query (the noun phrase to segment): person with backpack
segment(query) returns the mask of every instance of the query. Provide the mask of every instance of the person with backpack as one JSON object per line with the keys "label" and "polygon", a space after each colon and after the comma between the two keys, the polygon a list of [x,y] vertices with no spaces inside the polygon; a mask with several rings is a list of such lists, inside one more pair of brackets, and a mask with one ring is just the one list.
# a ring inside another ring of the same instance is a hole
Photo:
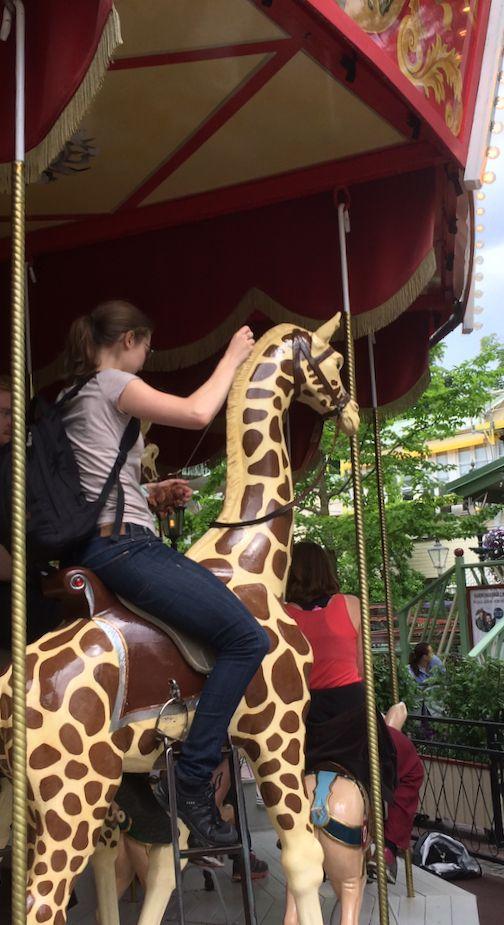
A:
{"label": "person with backpack", "polygon": [[[60,414],[76,460],[82,489],[88,504],[101,504],[94,533],[74,551],[73,562],[93,570],[107,587],[152,615],[157,622],[174,626],[213,647],[217,660],[202,692],[190,731],[182,747],[176,770],[178,808],[180,817],[203,845],[226,846],[238,841],[235,827],[221,819],[215,804],[211,775],[219,763],[230,720],[249,683],[269,649],[269,638],[240,600],[209,571],[164,544],[153,532],[150,508],[140,485],[140,463],[144,441],[138,429],[131,431],[133,419],[146,419],[156,424],[197,430],[206,427],[223,405],[237,369],[250,354],[255,343],[250,327],[244,326],[235,335],[210,378],[188,397],[178,397],[152,388],[137,375],[151,352],[152,323],[140,310],[127,301],[115,300],[104,303],[72,323],[65,350],[66,371],[73,388],[64,394]],[[153,504],[162,495],[162,503],[183,504],[191,492],[181,479],[153,488]],[[156,794],[166,811],[169,806],[164,778]],[[102,495],[104,483],[114,484],[105,500]]]}

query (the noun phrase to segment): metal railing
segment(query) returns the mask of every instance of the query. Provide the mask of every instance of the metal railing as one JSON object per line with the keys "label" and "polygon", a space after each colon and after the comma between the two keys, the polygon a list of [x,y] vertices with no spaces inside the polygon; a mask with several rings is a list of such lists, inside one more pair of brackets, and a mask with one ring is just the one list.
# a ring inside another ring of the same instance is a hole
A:
{"label": "metal railing", "polygon": [[[401,659],[406,664],[412,647],[420,641],[430,643],[440,658],[444,659],[450,654],[469,655],[471,648],[468,621],[467,598],[467,576],[472,576],[472,585],[488,585],[500,572],[504,565],[503,560],[491,560],[474,563],[466,563],[461,550],[455,554],[455,564],[435,581],[428,583],[416,597],[398,613]],[[494,657],[504,658],[504,646],[500,645],[498,655]]]}
{"label": "metal railing", "polygon": [[472,854],[504,865],[504,723],[466,720],[416,715],[409,715],[407,731],[419,752],[424,765],[424,778],[415,825],[417,834],[434,830],[444,832],[463,842]]}
{"label": "metal railing", "polygon": [[474,647],[468,654],[469,657],[476,659],[481,663],[490,658],[504,660],[504,620],[500,620]]}

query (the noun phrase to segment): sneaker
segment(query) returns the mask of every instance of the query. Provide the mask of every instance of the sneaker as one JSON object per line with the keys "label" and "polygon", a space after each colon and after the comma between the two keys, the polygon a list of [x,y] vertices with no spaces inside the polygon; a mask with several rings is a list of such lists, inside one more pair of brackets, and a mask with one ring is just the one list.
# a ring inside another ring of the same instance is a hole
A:
{"label": "sneaker", "polygon": [[[390,848],[386,846],[384,852],[387,874],[387,882],[391,884],[395,884],[397,879],[397,860]],[[371,847],[371,855],[367,862],[367,877],[369,883],[377,879],[377,872],[376,849],[374,843]]]}
{"label": "sneaker", "polygon": [[[250,858],[251,876],[252,880],[256,880],[265,878],[269,872],[268,864],[264,861],[258,858],[252,850],[250,853]],[[235,882],[241,882],[242,878],[242,858],[233,858],[232,875],[232,880]]]}
{"label": "sneaker", "polygon": [[[194,835],[200,845],[207,847],[225,847],[232,846],[238,842],[237,832],[233,825],[222,820],[215,803],[214,789],[211,782],[200,784],[187,784],[177,779],[176,783],[178,816]],[[155,790],[156,798],[168,814],[170,810],[166,777],[162,777]]]}

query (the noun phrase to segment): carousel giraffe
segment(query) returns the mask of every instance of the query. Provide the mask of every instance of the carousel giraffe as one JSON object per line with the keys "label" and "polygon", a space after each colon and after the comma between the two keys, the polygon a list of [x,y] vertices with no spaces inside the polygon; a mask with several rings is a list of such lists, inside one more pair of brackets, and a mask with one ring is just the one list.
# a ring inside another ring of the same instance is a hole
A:
{"label": "carousel giraffe", "polygon": [[[292,529],[292,481],[283,430],[284,417],[294,397],[324,415],[337,413],[340,428],[349,435],[359,427],[358,409],[342,388],[339,372],[343,359],[328,343],[339,323],[339,314],[313,334],[291,325],[279,325],[267,332],[238,372],[228,400],[227,423],[228,476],[225,502],[220,526],[211,528],[188,554],[215,573],[245,603],[270,636],[270,650],[242,700],[229,728],[233,742],[246,752],[266,806],[282,845],[282,861],[290,890],[294,895],[301,925],[322,925],[317,891],[322,877],[322,852],[309,821],[309,804],[303,782],[304,716],[309,697],[306,679],[311,665],[310,646],[280,604],[289,564]],[[71,886],[92,855],[124,771],[142,772],[152,769],[162,750],[155,727],[161,706],[170,695],[168,678],[176,678],[189,710],[203,685],[204,676],[191,669],[169,637],[151,623],[137,619],[86,570],[70,569],[61,578],[74,600],[84,594],[92,621],[79,614],[68,627],[43,637],[27,649],[27,689],[29,838],[27,904],[27,925],[64,925]],[[0,676],[0,768],[9,777],[11,766],[12,730],[10,670]],[[169,714],[161,730],[170,738],[179,740],[186,727],[186,712]],[[281,516],[269,516],[281,508]]]}

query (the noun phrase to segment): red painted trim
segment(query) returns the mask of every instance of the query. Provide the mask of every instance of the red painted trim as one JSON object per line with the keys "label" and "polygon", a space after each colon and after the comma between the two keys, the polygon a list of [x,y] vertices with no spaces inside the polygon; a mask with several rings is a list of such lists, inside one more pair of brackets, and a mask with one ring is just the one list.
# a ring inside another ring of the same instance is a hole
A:
{"label": "red painted trim", "polygon": [[109,70],[113,71],[129,69],[144,68],[193,62],[245,56],[263,53],[273,53],[280,51],[282,47],[289,38],[247,43],[232,44],[207,48],[201,48],[154,54],[126,57],[113,60],[109,66]]}
{"label": "red painted trim", "polygon": [[371,76],[374,86],[372,92],[375,98],[379,98],[381,86],[382,104],[380,108],[368,99],[366,91],[367,82],[352,85],[357,95],[372,106],[392,124],[404,131],[405,118],[400,128],[396,121],[397,108],[400,101],[423,120],[422,139],[430,141],[437,138],[444,148],[462,164],[463,160],[463,149],[459,140],[452,135],[441,116],[433,110],[420,92],[414,87],[388,55],[332,0],[276,0],[268,9],[262,6],[261,0],[251,0],[258,8],[282,28],[302,39],[304,49],[341,80],[341,71],[335,53],[335,43],[340,43],[360,54],[358,69]]}
{"label": "red painted trim", "polygon": [[478,15],[478,28],[476,40],[473,44],[470,58],[467,68],[466,82],[469,88],[465,99],[463,123],[459,137],[464,149],[464,163],[467,157],[479,84],[482,61],[486,42],[488,23],[490,12],[491,0],[479,0]]}
{"label": "red painted trim", "polygon": [[[302,169],[209,192],[118,213],[105,215],[68,225],[42,229],[29,233],[27,239],[27,254],[31,257],[48,252],[62,251],[103,241],[203,220],[230,213],[249,210],[287,200],[307,196],[345,185],[353,185],[402,172],[415,171],[442,161],[440,154],[431,146],[425,143],[417,143],[382,150]],[[0,261],[10,256],[10,241],[5,239],[0,242]]]}
{"label": "red painted trim", "polygon": [[206,119],[186,141],[119,207],[118,212],[137,206],[174,172],[266,84],[299,50],[299,44],[297,40],[290,39],[283,42],[280,50],[258,69],[228,97],[222,105]]}

